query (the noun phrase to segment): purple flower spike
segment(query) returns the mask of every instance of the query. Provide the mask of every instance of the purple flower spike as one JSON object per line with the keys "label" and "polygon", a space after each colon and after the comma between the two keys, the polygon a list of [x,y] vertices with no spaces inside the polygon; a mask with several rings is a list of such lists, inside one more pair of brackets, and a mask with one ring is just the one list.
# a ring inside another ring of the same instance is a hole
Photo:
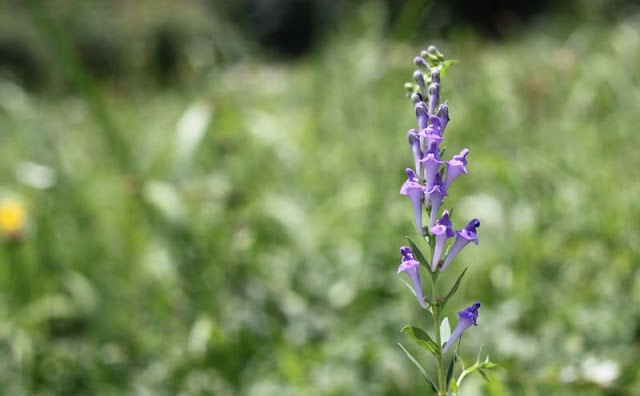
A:
{"label": "purple flower spike", "polygon": [[402,257],[402,261],[399,267],[397,272],[398,274],[403,271],[407,273],[413,284],[414,291],[419,304],[424,308],[428,308],[428,304],[424,300],[422,289],[421,280],[419,270],[420,263],[414,259],[412,252],[410,248],[404,245],[400,250]]}
{"label": "purple flower spike", "polygon": [[428,194],[431,205],[431,213],[429,225],[430,228],[434,226],[439,209],[442,203],[443,198],[448,195],[445,190],[442,186],[442,175],[439,171],[436,175],[435,180],[433,186],[426,194]]}
{"label": "purple flower spike", "polygon": [[447,190],[455,179],[462,174],[468,174],[466,167],[467,162],[466,157],[470,151],[466,148],[461,151],[459,155],[453,156],[451,160],[447,161],[446,170],[446,177],[443,184],[444,189]]}
{"label": "purple flower spike", "polygon": [[420,91],[423,97],[427,95],[427,89],[426,84],[423,73],[419,70],[416,70],[413,75],[413,77],[420,89]]}
{"label": "purple flower spike", "polygon": [[414,105],[418,103],[423,101],[423,98],[421,94],[417,92],[415,92],[411,94],[411,100]]}
{"label": "purple flower spike", "polygon": [[421,102],[415,103],[415,113],[416,119],[418,123],[419,130],[421,130],[427,127],[429,118],[428,117],[428,111],[427,107],[424,102],[420,101]]}
{"label": "purple flower spike", "polygon": [[417,175],[422,175],[421,168],[421,160],[423,154],[420,145],[420,140],[417,129],[410,129],[407,134],[408,141],[413,153],[415,165],[415,171]]}
{"label": "purple flower spike", "polygon": [[415,225],[417,230],[420,235],[424,235],[425,232],[422,226],[422,200],[425,189],[420,183],[413,170],[407,167],[406,172],[408,178],[401,187],[400,194],[408,196],[412,203],[414,208]]}
{"label": "purple flower spike", "polygon": [[433,186],[435,182],[436,175],[440,167],[444,162],[440,160],[438,146],[439,142],[435,140],[431,140],[430,144],[421,161],[424,167],[425,184],[426,188],[430,190]]}
{"label": "purple flower spike", "polygon": [[446,353],[455,342],[462,334],[465,330],[472,326],[477,326],[478,310],[481,306],[481,305],[478,301],[471,306],[467,308],[462,311],[458,312],[459,318],[460,318],[454,330],[444,346],[442,350],[442,354]]}
{"label": "purple flower spike", "polygon": [[456,239],[449,252],[446,258],[440,271],[444,271],[448,267],[455,257],[465,246],[471,242],[473,242],[477,245],[478,244],[477,229],[480,225],[480,221],[477,219],[472,219],[465,227],[465,228],[456,232]]}
{"label": "purple flower spike", "polygon": [[444,103],[439,106],[437,113],[437,117],[438,117],[440,121],[441,131],[441,137],[444,133],[444,131],[449,121],[450,121],[448,109],[448,104]]}
{"label": "purple flower spike", "polygon": [[440,91],[440,87],[439,83],[433,82],[432,82],[429,87],[428,91],[429,109],[428,107],[429,114],[434,115],[439,102]]}
{"label": "purple flower spike", "polygon": [[435,226],[430,229],[431,233],[435,235],[435,242],[436,240],[434,251],[431,268],[433,272],[435,272],[440,261],[441,256],[445,245],[447,240],[455,235],[455,233],[452,228],[452,224],[449,218],[449,212],[445,210],[441,218],[437,222]]}

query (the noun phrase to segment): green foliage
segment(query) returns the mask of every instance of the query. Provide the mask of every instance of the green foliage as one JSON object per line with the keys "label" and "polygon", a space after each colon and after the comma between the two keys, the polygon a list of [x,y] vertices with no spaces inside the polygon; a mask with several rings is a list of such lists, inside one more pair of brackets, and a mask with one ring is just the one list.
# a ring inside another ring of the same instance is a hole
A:
{"label": "green foliage", "polygon": [[414,356],[408,351],[406,349],[402,344],[398,343],[398,344],[403,351],[412,363],[417,367],[419,371],[428,383],[431,388],[434,392],[435,393],[437,393],[437,387],[433,380],[428,374],[424,368]]}
{"label": "green foliage", "polygon": [[452,392],[456,393],[458,388],[457,381],[453,377],[453,373],[458,359],[458,355],[457,355],[460,344],[458,342],[458,346],[452,355],[448,365],[447,370],[446,379],[447,389],[451,389]]}
{"label": "green foliage", "polygon": [[426,268],[431,272],[431,268],[429,262],[422,253],[415,243],[408,236],[404,237],[406,238],[413,253],[415,258]]}
{"label": "green foliage", "polygon": [[440,333],[443,341],[442,345],[444,345],[444,342],[450,337],[451,333],[451,329],[448,318],[446,317],[441,321],[440,326]]}
{"label": "green foliage", "polygon": [[443,309],[444,307],[451,297],[453,297],[457,291],[459,287],[463,277],[467,271],[468,269],[469,268],[465,268],[461,274],[459,276],[441,303]]}
{"label": "green foliage", "polygon": [[[480,361],[480,352],[479,350],[477,360],[471,367],[465,368],[463,363],[462,371],[458,379],[454,381],[449,379],[450,377],[448,376],[448,381],[450,388],[454,395],[457,395],[458,390],[466,376],[472,373],[477,372],[485,381],[489,382],[490,380],[485,370],[492,369],[498,367],[498,365],[490,361],[488,356],[482,361]],[[458,358],[454,355],[451,362],[454,362],[454,358],[456,359]],[[451,366],[450,368],[451,372],[452,372]]]}
{"label": "green foliage", "polygon": [[436,356],[440,353],[437,345],[431,338],[426,331],[418,327],[414,326],[406,326],[401,329],[401,332],[408,334],[419,346],[433,355]]}
{"label": "green foliage", "polygon": [[458,63],[458,61],[456,60],[446,60],[442,63],[441,70],[441,77],[443,78],[445,77],[448,70],[451,65]]}

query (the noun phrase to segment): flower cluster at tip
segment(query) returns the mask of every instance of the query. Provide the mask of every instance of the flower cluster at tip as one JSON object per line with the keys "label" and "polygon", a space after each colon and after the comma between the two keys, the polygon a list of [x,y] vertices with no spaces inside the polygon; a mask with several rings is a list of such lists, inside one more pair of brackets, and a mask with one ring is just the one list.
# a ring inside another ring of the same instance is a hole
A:
{"label": "flower cluster at tip", "polygon": [[[421,70],[416,70],[413,75],[419,90],[411,94],[411,99],[414,106],[418,129],[409,129],[408,140],[414,159],[414,169],[406,169],[407,179],[400,188],[400,194],[407,196],[412,203],[416,230],[421,236],[432,235],[436,238],[436,246],[430,267],[433,272],[445,270],[461,249],[470,242],[478,243],[476,229],[481,223],[476,219],[471,220],[463,229],[454,231],[446,209],[441,214],[440,209],[451,185],[460,176],[468,173],[466,166],[469,152],[466,148],[446,162],[441,159],[442,151],[440,147],[444,137],[445,129],[449,122],[449,109],[446,103],[440,104],[441,70],[439,66],[430,66],[425,58],[443,57],[434,46],[414,58],[414,63],[430,72],[427,79]],[[444,258],[445,246],[449,239],[455,237],[448,254]],[[423,227],[423,215],[426,211],[429,217],[428,227]]]}

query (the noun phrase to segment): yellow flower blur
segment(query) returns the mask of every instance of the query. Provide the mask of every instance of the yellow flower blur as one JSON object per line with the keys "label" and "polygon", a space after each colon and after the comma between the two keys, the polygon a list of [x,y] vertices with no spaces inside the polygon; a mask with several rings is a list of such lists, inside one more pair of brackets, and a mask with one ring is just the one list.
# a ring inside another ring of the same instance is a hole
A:
{"label": "yellow flower blur", "polygon": [[20,202],[14,199],[8,199],[0,203],[0,231],[4,234],[10,236],[18,236],[24,228],[26,219],[26,215],[24,207]]}

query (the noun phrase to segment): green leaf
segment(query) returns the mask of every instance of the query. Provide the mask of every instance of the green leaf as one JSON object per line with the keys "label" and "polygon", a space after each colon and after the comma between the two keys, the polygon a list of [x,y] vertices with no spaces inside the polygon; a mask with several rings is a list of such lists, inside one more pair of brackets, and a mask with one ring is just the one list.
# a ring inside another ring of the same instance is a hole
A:
{"label": "green leaf", "polygon": [[423,255],[414,242],[407,236],[406,238],[413,252],[414,257],[424,266],[429,269],[430,272],[432,270],[428,261]]}
{"label": "green leaf", "polygon": [[445,156],[444,155],[446,151],[446,147],[444,147],[440,152],[440,156],[441,158]]}
{"label": "green leaf", "polygon": [[496,363],[492,362],[489,360],[489,356],[487,356],[483,362],[479,364],[479,367],[483,368],[490,369],[498,367],[498,366]]}
{"label": "green leaf", "polygon": [[468,269],[468,268],[469,267],[465,268],[456,281],[453,286],[444,299],[442,303],[442,307],[444,308],[444,307],[447,302],[456,292],[460,285],[462,279]]}
{"label": "green leaf", "polygon": [[443,78],[445,75],[447,71],[450,66],[459,62],[460,61],[454,60],[445,60],[442,65],[441,70],[441,77]]}
{"label": "green leaf", "polygon": [[449,388],[453,394],[456,394],[458,390],[458,386],[456,381],[455,379],[451,379]]}
{"label": "green leaf", "polygon": [[455,381],[451,381],[456,362],[457,362],[457,352],[454,352],[449,364],[446,377],[446,383],[449,384],[452,382],[455,383]]}
{"label": "green leaf", "polygon": [[425,369],[423,367],[400,342],[398,344],[403,351],[409,359],[418,369],[425,379],[430,385],[432,389],[436,394],[438,391],[437,387],[434,382],[427,373]]}
{"label": "green leaf", "polygon": [[438,356],[440,349],[437,345],[426,332],[422,329],[418,327],[414,326],[406,326],[400,331],[411,336],[417,344],[435,356]]}
{"label": "green leaf", "polygon": [[450,338],[451,334],[451,330],[449,322],[448,317],[445,317],[442,321],[440,325],[440,331],[442,343],[443,344]]}
{"label": "green leaf", "polygon": [[487,375],[482,369],[478,368],[477,371],[483,378],[485,381],[490,382],[490,380]]}

